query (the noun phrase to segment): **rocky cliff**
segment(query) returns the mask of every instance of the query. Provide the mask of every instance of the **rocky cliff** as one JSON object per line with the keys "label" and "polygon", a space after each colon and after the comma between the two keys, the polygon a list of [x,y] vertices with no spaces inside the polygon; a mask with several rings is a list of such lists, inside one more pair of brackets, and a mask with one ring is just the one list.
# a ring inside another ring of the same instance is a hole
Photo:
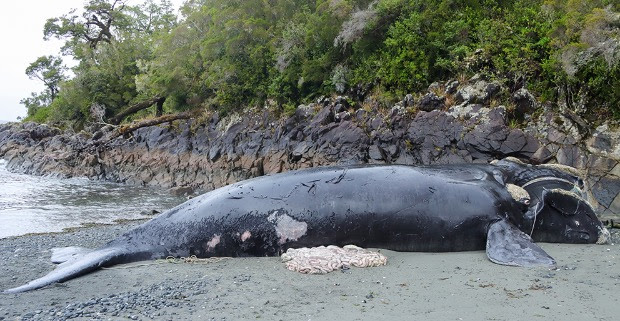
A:
{"label": "rocky cliff", "polygon": [[[302,168],[334,164],[353,163],[424,164],[486,162],[507,156],[514,156],[531,163],[559,163],[582,169],[597,210],[603,219],[620,220],[620,131],[611,131],[606,124],[591,131],[574,113],[560,114],[540,105],[527,90],[519,90],[511,96],[513,106],[493,106],[492,97],[500,90],[497,84],[479,80],[463,87],[453,82],[431,86],[428,93],[415,100],[410,94],[390,109],[381,110],[378,104],[368,101],[354,109],[344,97],[318,99],[315,103],[299,106],[294,115],[287,118],[276,117],[266,109],[221,118],[216,114],[209,117],[139,129],[131,137],[106,140],[106,134],[110,127],[101,129],[93,134],[64,132],[49,126],[30,123],[0,125],[0,157],[7,159],[7,169],[36,175],[79,176],[137,184],[156,185],[173,189],[177,193],[203,192],[250,177]],[[507,114],[524,119],[519,125],[507,120]]]}

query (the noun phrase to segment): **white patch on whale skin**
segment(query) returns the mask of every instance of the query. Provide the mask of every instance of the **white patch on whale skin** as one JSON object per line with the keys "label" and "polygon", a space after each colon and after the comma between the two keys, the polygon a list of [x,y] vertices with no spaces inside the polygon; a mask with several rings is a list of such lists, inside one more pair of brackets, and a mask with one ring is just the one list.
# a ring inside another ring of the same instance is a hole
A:
{"label": "white patch on whale skin", "polygon": [[275,223],[277,219],[277,217],[278,211],[274,211],[272,214],[267,217],[267,221],[271,223]]}
{"label": "white patch on whale skin", "polygon": [[219,234],[215,234],[212,239],[208,242],[207,243],[208,249],[212,249],[219,244],[221,240],[221,235]]}
{"label": "white patch on whale skin", "polygon": [[279,244],[283,244],[289,241],[295,241],[305,235],[307,231],[307,222],[298,221],[291,217],[287,215],[283,215],[277,216],[277,211],[270,215],[267,219],[270,223],[275,223],[275,227],[277,235],[279,238]]}
{"label": "white patch on whale skin", "polygon": [[249,239],[252,235],[250,231],[247,230],[241,234],[240,238],[242,242],[244,242]]}

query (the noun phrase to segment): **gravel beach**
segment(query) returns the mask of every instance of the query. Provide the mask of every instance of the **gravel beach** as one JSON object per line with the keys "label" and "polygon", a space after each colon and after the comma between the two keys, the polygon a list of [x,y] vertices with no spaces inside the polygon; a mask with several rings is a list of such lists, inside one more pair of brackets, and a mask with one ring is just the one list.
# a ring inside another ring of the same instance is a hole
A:
{"label": "gravel beach", "polygon": [[[497,265],[489,262],[483,251],[454,253],[403,253],[381,250],[388,258],[388,266],[362,269],[356,268],[324,275],[303,275],[286,270],[278,258],[229,258],[191,263],[156,261],[141,262],[104,269],[64,283],[21,294],[0,294],[0,320],[229,320],[252,319],[275,320],[592,320],[617,320],[620,316],[620,263],[619,229],[611,231],[615,242],[607,245],[540,244],[558,263],[557,270],[517,268]],[[60,233],[31,235],[0,240],[0,288],[4,289],[20,285],[49,272],[54,266],[49,260],[50,248],[68,246],[96,247],[140,223],[129,222],[124,224],[87,227]]]}

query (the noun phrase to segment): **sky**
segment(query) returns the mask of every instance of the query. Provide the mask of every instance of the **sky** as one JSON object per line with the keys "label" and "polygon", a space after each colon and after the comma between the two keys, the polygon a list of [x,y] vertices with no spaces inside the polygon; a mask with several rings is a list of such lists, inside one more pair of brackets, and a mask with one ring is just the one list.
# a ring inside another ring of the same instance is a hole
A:
{"label": "sky", "polygon": [[[63,42],[58,40],[43,41],[43,27],[48,18],[57,17],[67,13],[73,8],[82,8],[85,0],[19,0],[17,1],[4,1],[0,15],[0,42],[2,43],[0,51],[0,121],[15,121],[18,116],[26,117],[26,108],[18,102],[23,98],[29,97],[31,92],[39,92],[44,89],[43,84],[38,80],[30,80],[25,74],[25,70],[31,62],[35,61],[38,57],[46,55],[58,55]],[[138,0],[128,0],[127,4],[137,4],[144,1]],[[184,0],[171,0],[178,7]]]}

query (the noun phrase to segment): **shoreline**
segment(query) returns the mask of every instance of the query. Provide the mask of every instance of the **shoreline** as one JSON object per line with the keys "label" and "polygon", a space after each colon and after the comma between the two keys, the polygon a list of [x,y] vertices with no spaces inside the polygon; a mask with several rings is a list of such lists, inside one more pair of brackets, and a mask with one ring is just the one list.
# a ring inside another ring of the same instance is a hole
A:
{"label": "shoreline", "polygon": [[[257,319],[280,320],[358,320],[378,318],[403,319],[417,318],[451,320],[521,320],[526,318],[544,320],[610,320],[620,316],[619,298],[615,295],[620,289],[620,230],[612,229],[614,244],[600,245],[540,244],[558,263],[558,270],[515,268],[490,263],[483,251],[442,253],[406,253],[381,250],[388,258],[388,266],[362,269],[358,268],[321,275],[303,275],[286,270],[278,258],[228,258],[209,263],[171,263],[164,260],[140,262],[103,269],[66,282],[30,292],[0,296],[0,320],[62,320],[67,319],[90,320],[190,320],[194,319],[217,320]],[[0,284],[3,289],[25,283],[50,271],[54,266],[49,260],[49,250],[54,247],[71,246],[98,247],[143,221],[133,221],[127,223],[82,227],[66,232],[13,237],[0,240],[0,253],[4,258],[0,264]]]}
{"label": "shoreline", "polygon": [[65,227],[60,231],[33,232],[21,235],[12,235],[4,238],[0,238],[0,242],[4,240],[8,240],[18,238],[30,237],[45,236],[51,236],[60,234],[64,234],[75,233],[83,229],[93,228],[97,228],[115,226],[130,225],[143,223],[148,221],[154,217],[137,218],[133,218],[128,219],[122,218],[116,219],[111,222],[107,223],[95,222],[84,222],[77,226]]}

